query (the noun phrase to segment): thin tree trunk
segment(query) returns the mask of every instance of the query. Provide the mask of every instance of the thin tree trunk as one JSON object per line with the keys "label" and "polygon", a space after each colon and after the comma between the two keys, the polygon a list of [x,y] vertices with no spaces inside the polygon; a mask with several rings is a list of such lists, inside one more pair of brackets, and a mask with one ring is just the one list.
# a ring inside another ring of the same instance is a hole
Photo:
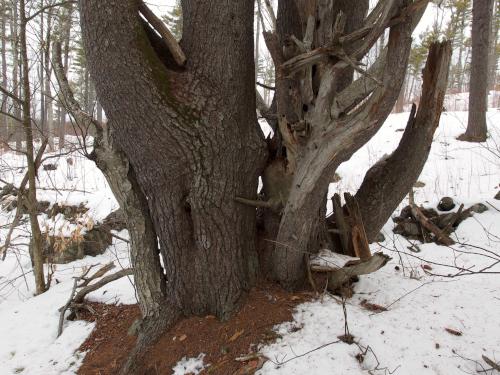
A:
{"label": "thin tree trunk", "polygon": [[46,123],[46,132],[44,136],[48,137],[48,142],[49,150],[52,151],[54,150],[54,139],[55,131],[54,127],[53,108],[53,102],[51,88],[51,81],[52,69],[51,65],[50,56],[52,37],[52,16],[50,11],[47,16],[46,25],[47,30],[46,31],[45,43],[43,53],[44,63],[45,67],[44,92],[45,101]]}
{"label": "thin tree trunk", "polygon": [[[256,20],[257,28],[255,36],[255,63],[254,61],[255,67],[255,78],[258,82],[259,76],[259,60],[260,56],[259,45],[261,35],[261,23],[259,19],[259,16],[257,14]],[[257,0],[255,1],[259,1],[261,0]],[[259,8],[260,10],[260,5]]]}
{"label": "thin tree trunk", "polygon": [[499,55],[498,50],[500,46],[499,41],[500,33],[499,35],[500,23],[500,0],[496,0],[494,3],[493,17],[492,22],[492,28],[491,26],[492,33],[490,39],[489,71],[488,78],[488,82],[490,90],[495,90],[496,86],[497,71],[498,65]]}
{"label": "thin tree trunk", "polygon": [[488,73],[489,39],[491,32],[491,19],[493,7],[493,0],[475,0],[473,4],[472,39],[472,52],[471,69],[469,91],[469,106],[468,123],[466,131],[464,135],[458,138],[462,140],[474,142],[482,142],[486,140],[487,136],[487,125],[486,120],[488,89]]}
{"label": "thin tree trunk", "polygon": [[[62,47],[62,60],[64,77],[67,77],[69,69],[69,49],[71,34],[72,18],[74,10],[74,5],[70,3],[61,11],[59,18],[59,24],[60,30],[59,34]],[[58,130],[58,145],[59,149],[63,149],[65,146],[66,124],[66,109],[63,105],[59,107]]]}
{"label": "thin tree trunk", "polygon": [[19,38],[20,44],[21,62],[23,73],[23,124],[26,140],[26,152],[28,171],[28,192],[27,196],[29,217],[30,217],[31,229],[34,270],[37,295],[43,293],[46,289],[44,276],[42,248],[42,238],[38,220],[36,189],[36,169],[34,157],[34,151],[33,136],[31,124],[32,120],[31,115],[31,92],[29,76],[29,66],[27,49],[26,32],[27,21],[26,19],[25,0],[19,0],[20,24],[20,33]]}
{"label": "thin tree trunk", "polygon": [[[40,52],[39,71],[40,93],[40,126],[39,130],[42,134],[46,134],[47,116],[47,110],[45,102],[46,97],[45,88],[45,74],[46,76],[45,67],[45,57],[44,48],[45,38],[44,31],[45,27],[45,22],[44,11],[40,15]],[[43,8],[46,1],[41,0],[40,7]],[[50,144],[48,149],[51,149]]]}
{"label": "thin tree trunk", "polygon": [[463,57],[465,37],[464,34],[465,30],[466,10],[461,15],[460,34],[459,51],[457,65],[456,87],[460,93],[464,91],[463,83],[463,79],[465,67],[465,61],[463,61]]}
{"label": "thin tree trunk", "polygon": [[[0,18],[1,47],[1,52],[0,56],[2,61],[2,87],[8,90],[7,71],[7,43],[6,45],[7,37],[6,33],[7,15],[7,9],[6,0],[2,0],[0,4],[1,13]],[[4,140],[8,140],[8,118],[5,114],[0,114],[0,129],[0,135]],[[6,112],[7,108],[8,101],[6,95],[2,95],[1,100],[1,104],[0,108],[2,112]]]}
{"label": "thin tree trunk", "polygon": [[[21,76],[21,72],[19,68],[19,53],[18,16],[18,11],[17,4],[14,2],[12,9],[11,29],[12,51],[12,80],[13,82],[12,91],[15,96],[20,97],[21,89],[19,83],[19,79]],[[12,122],[12,132],[14,137],[16,150],[22,150],[22,124],[15,121]],[[19,104],[16,101],[13,105],[15,118],[21,119],[21,109]]]}

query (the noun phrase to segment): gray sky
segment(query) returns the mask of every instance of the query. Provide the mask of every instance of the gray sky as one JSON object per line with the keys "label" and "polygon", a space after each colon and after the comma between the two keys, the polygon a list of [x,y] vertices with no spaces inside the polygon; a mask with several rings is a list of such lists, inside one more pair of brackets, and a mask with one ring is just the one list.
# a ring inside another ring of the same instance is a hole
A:
{"label": "gray sky", "polygon": [[[415,38],[427,28],[431,26],[435,21],[437,17],[443,17],[443,11],[438,8],[435,4],[431,2],[428,7],[425,13],[416,29],[414,33]],[[175,4],[177,0],[147,0],[145,1],[157,15],[162,15],[167,13]],[[445,14],[443,19],[447,20],[449,16]],[[273,3],[277,3],[274,0]]]}
{"label": "gray sky", "polygon": [[145,3],[150,6],[151,9],[158,15],[162,15],[167,13],[174,6],[176,1],[174,0],[145,0]]}

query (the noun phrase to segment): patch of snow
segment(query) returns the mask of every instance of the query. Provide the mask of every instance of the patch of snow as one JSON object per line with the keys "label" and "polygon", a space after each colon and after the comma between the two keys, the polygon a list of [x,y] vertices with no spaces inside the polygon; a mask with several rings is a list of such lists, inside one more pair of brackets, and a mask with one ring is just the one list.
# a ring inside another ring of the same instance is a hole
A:
{"label": "patch of snow", "polygon": [[[89,257],[67,264],[55,265],[51,288],[42,295],[34,296],[35,285],[28,250],[30,231],[29,221],[23,219],[23,223],[13,233],[12,247],[7,254],[6,260],[0,263],[0,375],[19,374],[35,375],[76,374],[86,353],[79,353],[78,349],[94,328],[94,324],[81,321],[65,321],[63,334],[57,338],[59,315],[58,309],[65,304],[70,295],[73,285],[73,277],[81,275],[86,267],[95,265],[93,272],[103,265],[113,261],[117,267],[112,272],[129,266],[129,252],[127,243],[116,239],[103,255]],[[77,152],[63,153],[46,154],[51,158],[46,162],[58,165],[56,171],[46,171],[41,168],[38,175],[38,199],[53,203],[78,205],[83,201],[90,210],[80,220],[98,222],[118,207],[117,203],[101,172],[88,160]],[[108,303],[133,304],[137,302],[133,285],[133,276],[117,280],[88,295],[89,300]],[[27,170],[23,156],[5,152],[0,159],[0,177],[18,186]],[[49,229],[49,233],[69,235],[76,229],[76,225],[69,222],[60,214],[53,220],[41,214],[39,220],[42,231]],[[16,211],[7,212],[0,209],[0,242],[2,246]],[[122,238],[128,239],[128,231],[117,233]],[[81,234],[86,229],[83,224]]]}
{"label": "patch of snow", "polygon": [[181,361],[180,361],[173,367],[173,371],[174,371],[173,375],[178,375],[193,374],[198,375],[206,366],[203,361],[206,354],[202,353],[195,358],[191,358],[183,357]]}
{"label": "patch of snow", "polygon": [[[367,374],[449,374],[474,373],[488,367],[480,358],[484,355],[500,362],[500,295],[500,262],[500,202],[493,199],[500,186],[500,160],[498,151],[500,142],[500,111],[490,111],[487,115],[490,137],[485,144],[459,142],[455,138],[466,130],[467,112],[444,113],[434,139],[429,158],[419,179],[425,186],[415,189],[416,203],[435,208],[441,196],[450,195],[458,205],[463,202],[466,206],[483,201],[490,209],[465,220],[452,236],[458,244],[448,247],[431,244],[419,244],[420,253],[414,253],[408,249],[410,241],[392,233],[393,224],[391,219],[384,227],[385,242],[371,245],[372,252],[382,251],[394,258],[385,267],[375,273],[363,276],[355,286],[355,296],[346,302],[347,319],[350,332],[357,343],[348,346],[337,337],[344,334],[344,315],[342,301],[335,297],[326,297],[298,306],[294,314],[294,321],[278,325],[275,329],[282,337],[275,343],[259,349],[269,360],[257,374]],[[408,114],[391,115],[380,131],[370,142],[339,168],[340,182],[330,185],[330,195],[347,191],[355,192],[361,183],[367,169],[396,147],[406,123]],[[363,308],[363,300],[385,307],[387,311],[377,313]],[[481,274],[447,277],[459,273],[458,268],[490,272]],[[450,334],[446,328],[461,332],[461,337]],[[409,204],[406,199],[399,207]]]}

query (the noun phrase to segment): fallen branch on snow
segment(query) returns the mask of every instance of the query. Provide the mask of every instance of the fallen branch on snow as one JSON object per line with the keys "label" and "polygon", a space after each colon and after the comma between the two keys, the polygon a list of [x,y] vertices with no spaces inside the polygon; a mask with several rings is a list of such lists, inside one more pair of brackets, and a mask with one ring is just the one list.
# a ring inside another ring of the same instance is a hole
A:
{"label": "fallen branch on snow", "polygon": [[[92,309],[84,303],[86,295],[102,287],[111,282],[132,274],[133,272],[131,268],[123,269],[105,277],[106,273],[115,267],[112,261],[111,263],[105,265],[95,272],[90,278],[85,277],[94,266],[91,266],[85,270],[83,274],[75,279],[71,294],[66,304],[59,309],[60,314],[57,338],[62,334],[63,330],[64,317],[67,310],[70,308],[71,312],[68,316],[68,320],[73,320],[77,315],[78,310],[86,309],[92,312]],[[101,279],[93,284],[89,284],[100,277]],[[78,291],[77,293],[77,288],[82,288]]]}

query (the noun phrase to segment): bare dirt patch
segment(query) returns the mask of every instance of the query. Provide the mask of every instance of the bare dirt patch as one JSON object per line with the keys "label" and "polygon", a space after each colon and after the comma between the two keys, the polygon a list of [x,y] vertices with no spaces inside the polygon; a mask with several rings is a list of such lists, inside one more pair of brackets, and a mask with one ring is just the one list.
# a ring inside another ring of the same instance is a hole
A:
{"label": "bare dirt patch", "polygon": [[[212,316],[183,319],[161,337],[159,341],[152,347],[146,356],[144,366],[144,374],[171,374],[176,363],[184,357],[196,357],[201,353],[205,353],[204,364],[211,364],[201,373],[206,374],[245,374],[254,372],[244,372],[244,368],[252,368],[252,361],[241,362],[234,359],[256,351],[258,344],[273,341],[278,337],[272,329],[275,324],[292,320],[292,313],[295,306],[312,298],[311,292],[288,293],[276,286],[265,285],[252,289],[240,311],[228,321],[222,323]],[[96,322],[96,329],[81,347],[81,351],[88,351],[83,364],[79,371],[80,375],[116,374],[135,343],[135,338],[127,335],[128,328],[140,314],[137,306],[122,306],[91,304],[97,314],[85,317]]]}

